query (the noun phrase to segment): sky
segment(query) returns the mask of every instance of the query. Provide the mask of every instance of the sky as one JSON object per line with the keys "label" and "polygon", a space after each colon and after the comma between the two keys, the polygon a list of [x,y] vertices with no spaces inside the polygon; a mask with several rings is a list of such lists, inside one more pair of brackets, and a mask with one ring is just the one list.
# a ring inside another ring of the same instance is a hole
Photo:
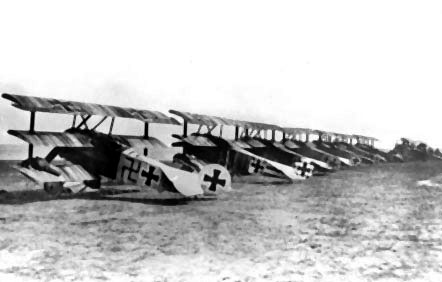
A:
{"label": "sky", "polygon": [[[442,82],[442,1],[240,1],[25,1],[0,1],[0,92],[66,99],[164,111],[173,109],[294,127],[307,127],[351,134],[360,134],[377,137],[379,147],[391,148],[400,137],[422,140],[435,147],[442,147],[442,135],[439,130]],[[6,129],[27,128],[30,114],[11,107],[8,101],[0,100],[0,143],[22,142],[6,134]],[[62,130],[66,119],[57,115],[38,116],[38,128]],[[139,125],[130,125],[127,130],[139,129]]]}

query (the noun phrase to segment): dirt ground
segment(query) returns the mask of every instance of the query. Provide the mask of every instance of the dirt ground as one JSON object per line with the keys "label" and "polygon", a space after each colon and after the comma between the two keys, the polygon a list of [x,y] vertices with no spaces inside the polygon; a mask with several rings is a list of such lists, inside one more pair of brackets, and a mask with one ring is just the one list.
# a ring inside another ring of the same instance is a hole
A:
{"label": "dirt ground", "polygon": [[257,281],[442,281],[442,188],[416,186],[416,182],[442,173],[442,161],[400,164],[386,164],[341,171],[322,177],[316,177],[301,183],[289,184],[255,183],[250,179],[241,179],[233,185],[236,191],[220,195],[216,200],[163,200],[152,194],[120,196],[112,199],[103,199],[94,194],[54,199],[40,191],[34,191],[35,187],[10,169],[6,163],[0,163],[0,188],[9,192],[0,194],[0,281]]}

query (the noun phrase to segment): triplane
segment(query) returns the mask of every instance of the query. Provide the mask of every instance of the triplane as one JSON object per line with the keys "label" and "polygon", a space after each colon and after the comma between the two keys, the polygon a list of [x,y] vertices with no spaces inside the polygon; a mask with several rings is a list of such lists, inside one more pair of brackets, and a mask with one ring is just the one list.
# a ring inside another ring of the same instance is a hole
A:
{"label": "triplane", "polygon": [[[276,126],[229,119],[220,117],[171,110],[168,112],[180,116],[183,120],[183,135],[172,135],[180,141],[171,145],[183,148],[183,154],[175,157],[186,166],[191,167],[196,167],[198,162],[214,162],[224,166],[234,175],[239,175],[256,174],[290,180],[291,181],[304,180],[310,177],[313,173],[314,168],[307,159],[294,154],[284,158],[275,154],[278,147],[270,148],[268,142],[274,143],[274,131],[279,128]],[[223,138],[223,129],[227,126],[232,126],[235,130],[235,136],[233,140]],[[265,141],[258,137],[263,130],[271,130],[273,138],[269,141]],[[197,131],[189,135],[188,130],[188,124],[193,124],[199,126]],[[214,130],[218,127],[219,131],[219,136],[213,134]]]}
{"label": "triplane", "polygon": [[[226,169],[220,165],[207,163],[196,172],[189,172],[149,157],[148,153],[150,149],[163,149],[167,146],[156,138],[149,135],[149,123],[180,125],[178,121],[159,112],[87,103],[9,94],[3,94],[2,98],[12,101],[14,107],[30,112],[30,129],[25,131],[9,129],[8,133],[29,143],[28,158],[20,164],[17,168],[23,175],[42,185],[46,191],[52,194],[59,194],[66,190],[65,183],[82,183],[86,187],[99,189],[104,181],[114,185],[125,184],[137,186],[140,190],[150,188],[160,192],[164,191],[181,194],[187,197],[202,195],[212,195],[220,191],[227,191],[231,189],[231,180],[230,175]],[[71,127],[63,132],[44,132],[35,130],[35,117],[37,112],[43,112],[74,115]],[[144,122],[144,134],[140,136],[118,135],[111,134],[116,117],[134,119]],[[45,158],[33,156],[33,146],[49,146],[54,147]],[[96,130],[100,127],[107,118],[111,119],[107,135]],[[90,126],[90,119],[93,115],[102,117],[98,123]],[[60,164],[53,163],[57,156],[65,161]],[[144,149],[140,155],[140,148]]]}
{"label": "triplane", "polygon": [[[96,104],[10,94],[3,94],[2,97],[12,102],[15,107],[30,112],[30,130],[9,130],[8,133],[29,143],[28,158],[16,167],[23,175],[42,185],[47,192],[55,195],[73,190],[71,184],[81,184],[78,192],[88,187],[105,191],[102,186],[113,187],[128,185],[139,191],[147,189],[178,194],[186,197],[215,195],[219,192],[231,190],[231,175],[236,176],[269,177],[291,182],[306,180],[312,176],[328,174],[342,168],[386,162],[400,162],[410,160],[442,159],[442,155],[439,150],[432,149],[422,142],[414,142],[405,138],[393,150],[387,153],[374,147],[375,138],[359,135],[351,135],[306,128],[280,127],[272,124],[252,122],[173,110],[168,111],[184,120],[182,124],[177,120],[160,112]],[[153,152],[158,151],[163,152],[170,149],[158,139],[149,135],[149,124],[183,126],[183,133],[171,135],[179,140],[171,145],[183,149],[168,161],[154,158]],[[62,132],[35,131],[35,118],[37,112],[73,115],[71,127]],[[144,125],[144,132],[141,136],[112,134],[116,118],[126,118],[141,121]],[[48,146],[54,148],[43,158],[33,156],[34,146]],[[97,129],[103,129],[106,119],[110,119],[109,128],[104,132]],[[102,117],[96,124],[91,124],[92,116]],[[224,133],[230,129],[231,137],[226,137]],[[192,127],[197,129],[190,133]]]}

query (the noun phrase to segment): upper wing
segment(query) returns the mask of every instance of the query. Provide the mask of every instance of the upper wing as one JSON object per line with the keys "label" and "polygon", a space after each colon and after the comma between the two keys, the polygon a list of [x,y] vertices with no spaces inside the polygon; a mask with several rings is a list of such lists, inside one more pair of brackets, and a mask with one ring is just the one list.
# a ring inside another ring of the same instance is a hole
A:
{"label": "upper wing", "polygon": [[23,110],[44,112],[68,114],[85,114],[103,116],[129,118],[140,120],[144,122],[152,123],[175,124],[180,124],[177,120],[157,111],[152,111],[123,107],[95,104],[47,98],[28,96],[3,93],[2,97],[12,102],[14,106]]}
{"label": "upper wing", "polygon": [[249,129],[262,130],[283,130],[282,128],[276,125],[269,124],[263,123],[251,122],[226,118],[222,117],[207,115],[185,112],[174,110],[170,110],[169,112],[176,115],[181,117],[185,121],[191,124],[195,124],[211,126],[220,125],[237,126]]}
{"label": "upper wing", "polygon": [[176,115],[181,117],[182,118],[187,122],[191,124],[198,124],[210,126],[221,125],[231,125],[233,126],[238,125],[239,121],[236,121],[231,119],[214,116],[205,115],[179,111],[175,110],[169,110],[169,112]]}

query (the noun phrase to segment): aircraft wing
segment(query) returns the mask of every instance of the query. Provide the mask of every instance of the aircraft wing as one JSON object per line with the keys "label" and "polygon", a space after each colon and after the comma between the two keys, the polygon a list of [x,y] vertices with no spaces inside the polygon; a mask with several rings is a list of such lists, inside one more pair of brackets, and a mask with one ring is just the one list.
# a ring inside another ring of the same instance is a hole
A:
{"label": "aircraft wing", "polygon": [[235,145],[241,148],[246,149],[252,148],[249,144],[241,140],[229,140],[230,143]]}
{"label": "aircraft wing", "polygon": [[169,110],[169,112],[182,118],[187,122],[191,124],[200,124],[209,126],[220,125],[228,125],[233,126],[238,125],[242,122],[230,119],[214,116],[205,115],[186,112],[174,110]]}
{"label": "aircraft wing", "polygon": [[291,149],[298,149],[301,147],[299,146],[290,140],[287,140],[283,145],[283,146],[288,148]]}
{"label": "aircraft wing", "polygon": [[256,148],[264,148],[267,146],[255,139],[248,139],[243,141],[245,142],[251,146],[251,147]]}
{"label": "aircraft wing", "polygon": [[247,129],[262,130],[282,130],[282,128],[276,125],[268,124],[264,123],[252,122],[245,121],[226,118],[222,117],[186,112],[174,110],[169,110],[169,113],[179,116],[185,121],[191,124],[195,124],[211,126],[221,125],[232,126],[237,126],[242,127]]}
{"label": "aircraft wing", "polygon": [[[215,144],[205,136],[200,136],[190,135],[186,137],[179,136],[174,134],[173,137],[177,138],[183,142],[185,142],[193,146],[200,147],[216,147],[216,144]],[[172,146],[180,146],[180,142],[172,144]]]}
{"label": "aircraft wing", "polygon": [[[40,131],[34,132],[15,130],[9,130],[8,133],[28,143],[38,146],[74,147],[93,147],[90,137],[86,134],[78,132],[79,133],[57,132],[44,132]],[[111,137],[120,144],[132,147],[162,148],[166,148],[167,146],[159,140],[153,137],[146,138],[138,136],[118,135],[112,135]]]}
{"label": "aircraft wing", "polygon": [[78,133],[78,134],[73,133],[55,132],[37,132],[31,133],[28,131],[12,130],[8,130],[8,133],[28,143],[38,146],[48,146],[71,147],[93,147],[92,143],[90,142],[90,138],[86,135]]}
{"label": "aircraft wing", "polygon": [[154,189],[160,192],[166,191],[171,192],[178,192],[185,196],[192,196],[204,194],[198,174],[192,173],[169,166],[154,159],[140,155],[131,148],[129,148],[122,153],[117,171],[117,180],[123,183],[136,185],[149,188]]}
{"label": "aircraft wing", "polygon": [[151,123],[174,124],[179,125],[180,123],[175,119],[157,111],[153,111],[143,110],[126,107],[121,107],[97,104],[63,100],[57,99],[37,97],[3,93],[2,97],[12,102],[14,107],[29,111],[68,114],[80,114],[114,117],[130,118],[139,120],[144,122]]}
{"label": "aircraft wing", "polygon": [[33,181],[40,184],[58,182],[80,182],[93,180],[98,179],[89,173],[82,167],[78,165],[70,165],[52,166],[59,175],[58,176],[54,174],[44,171],[35,169],[31,167],[15,166],[16,169],[24,175]]}

